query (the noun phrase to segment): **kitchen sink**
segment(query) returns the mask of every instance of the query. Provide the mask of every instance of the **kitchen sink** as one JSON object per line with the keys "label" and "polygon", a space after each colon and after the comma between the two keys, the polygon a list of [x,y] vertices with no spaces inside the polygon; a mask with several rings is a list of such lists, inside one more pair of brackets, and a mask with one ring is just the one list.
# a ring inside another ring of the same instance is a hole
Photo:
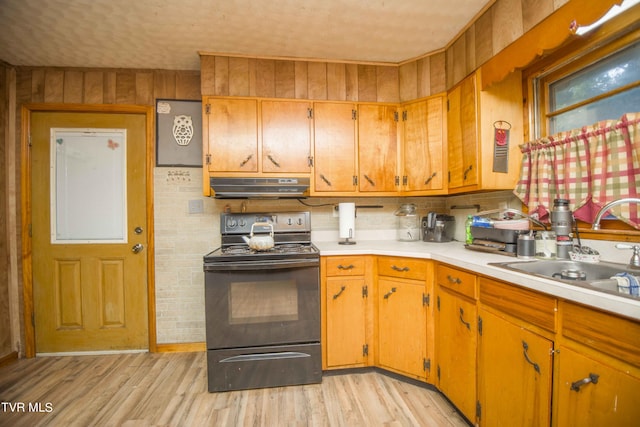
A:
{"label": "kitchen sink", "polygon": [[639,298],[618,291],[618,281],[610,278],[617,274],[622,273],[627,273],[640,278],[640,269],[634,269],[624,264],[606,262],[592,263],[569,260],[535,260],[531,261],[518,261],[495,263],[490,263],[490,265],[502,268],[509,270],[580,286],[599,290],[633,298]]}

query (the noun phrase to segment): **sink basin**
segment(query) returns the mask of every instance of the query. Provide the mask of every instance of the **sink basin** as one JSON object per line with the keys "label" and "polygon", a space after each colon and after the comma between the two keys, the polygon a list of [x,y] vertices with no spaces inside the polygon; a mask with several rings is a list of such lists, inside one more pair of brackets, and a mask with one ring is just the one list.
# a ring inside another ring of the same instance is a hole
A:
{"label": "sink basin", "polygon": [[535,260],[531,261],[517,261],[497,263],[489,263],[491,265],[510,270],[535,276],[595,289],[633,298],[638,298],[618,291],[618,281],[610,278],[617,274],[625,272],[635,276],[640,277],[640,269],[633,269],[623,264],[605,262],[591,263],[568,260]]}

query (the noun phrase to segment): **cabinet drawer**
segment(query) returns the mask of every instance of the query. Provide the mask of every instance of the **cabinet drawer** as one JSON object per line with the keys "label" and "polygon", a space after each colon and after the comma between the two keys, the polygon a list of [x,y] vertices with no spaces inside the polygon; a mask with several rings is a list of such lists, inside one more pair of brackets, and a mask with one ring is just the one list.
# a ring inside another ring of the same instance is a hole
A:
{"label": "cabinet drawer", "polygon": [[570,302],[564,302],[561,306],[562,324],[562,334],[566,337],[639,367],[640,367],[640,323],[635,321]]}
{"label": "cabinet drawer", "polygon": [[428,267],[428,261],[424,260],[399,257],[378,257],[378,275],[383,276],[422,280],[426,280]]}
{"label": "cabinet drawer", "polygon": [[524,289],[505,283],[492,280],[482,277],[479,281],[480,294],[479,298],[482,303],[499,309],[508,314],[550,331],[555,331],[557,306],[557,302],[555,298],[535,292]]}
{"label": "cabinet drawer", "polygon": [[453,268],[442,265],[438,265],[437,270],[437,281],[440,285],[466,296],[475,299],[477,298],[476,276],[474,274],[466,272]]}
{"label": "cabinet drawer", "polygon": [[326,271],[325,273],[327,277],[336,276],[361,276],[365,275],[365,257],[327,257],[326,262]]}

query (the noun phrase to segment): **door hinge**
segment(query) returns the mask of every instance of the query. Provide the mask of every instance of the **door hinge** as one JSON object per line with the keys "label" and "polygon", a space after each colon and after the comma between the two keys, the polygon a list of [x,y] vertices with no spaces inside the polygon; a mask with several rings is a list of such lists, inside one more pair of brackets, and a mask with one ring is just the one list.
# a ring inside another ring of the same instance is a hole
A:
{"label": "door hinge", "polygon": [[32,137],[30,133],[29,132],[28,139],[28,147],[32,147]]}
{"label": "door hinge", "polygon": [[441,374],[440,366],[438,364],[437,368],[437,372],[436,373],[438,380],[440,380]]}
{"label": "door hinge", "polygon": [[476,416],[479,421],[481,418],[481,405],[479,401],[477,401],[476,404]]}
{"label": "door hinge", "polygon": [[440,310],[440,297],[438,294],[437,299],[437,308],[439,312]]}
{"label": "door hinge", "polygon": [[446,108],[447,106],[447,110],[448,112],[450,108],[449,101],[447,98]]}
{"label": "door hinge", "polygon": [[423,370],[427,372],[430,372],[431,364],[431,360],[426,358],[423,358]]}
{"label": "door hinge", "polygon": [[313,110],[312,108],[308,108],[307,112],[307,116],[309,119],[313,119]]}
{"label": "door hinge", "polygon": [[399,120],[399,114],[396,110],[396,112],[394,112],[394,121],[398,122]]}
{"label": "door hinge", "polygon": [[205,107],[205,112],[208,116],[211,112],[211,106],[210,104],[206,104]]}
{"label": "door hinge", "polygon": [[399,186],[400,184],[400,178],[399,176],[395,176],[395,186]]}
{"label": "door hinge", "polygon": [[368,344],[364,344],[362,348],[363,349],[362,354],[364,356],[368,356],[369,352],[368,354]]}
{"label": "door hinge", "polygon": [[408,117],[408,113],[406,110],[402,112],[402,120],[405,121],[406,121]]}
{"label": "door hinge", "polygon": [[352,109],[352,120],[356,120],[357,118],[357,111],[354,109]]}
{"label": "door hinge", "polygon": [[206,164],[209,165],[211,164],[211,154],[206,154]]}
{"label": "door hinge", "polygon": [[29,237],[32,237],[32,224],[30,223],[28,227],[28,233]]}
{"label": "door hinge", "polygon": [[429,306],[430,304],[430,294],[424,294],[423,292],[422,298],[422,302],[423,306]]}
{"label": "door hinge", "polygon": [[408,176],[404,175],[406,176],[403,176],[403,185],[406,186],[408,185]]}
{"label": "door hinge", "polygon": [[363,298],[368,297],[368,286],[366,285],[365,284],[362,288],[362,296]]}
{"label": "door hinge", "polygon": [[478,317],[478,332],[480,336],[482,336],[483,326],[483,322],[481,317],[479,315]]}
{"label": "door hinge", "polygon": [[358,184],[358,178],[357,176],[353,176],[353,186],[357,186]]}
{"label": "door hinge", "polygon": [[313,156],[309,156],[308,159],[308,165],[309,167],[313,167]]}
{"label": "door hinge", "polygon": [[451,180],[451,173],[449,170],[448,175],[448,181],[450,184]]}

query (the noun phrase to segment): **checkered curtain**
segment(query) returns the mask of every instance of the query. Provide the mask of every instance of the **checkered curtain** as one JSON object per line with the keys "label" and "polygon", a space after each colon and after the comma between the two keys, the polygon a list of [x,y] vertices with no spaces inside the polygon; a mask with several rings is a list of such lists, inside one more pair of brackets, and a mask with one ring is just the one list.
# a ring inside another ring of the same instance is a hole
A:
{"label": "checkered curtain", "polygon": [[[521,173],[519,181],[513,193],[529,208],[529,213],[544,221],[548,221],[548,215],[553,206],[553,200],[558,198],[567,199],[576,218],[591,224],[601,207],[610,202],[622,198],[640,196],[640,113],[627,113],[618,120],[602,121],[589,126],[560,133],[523,144],[520,148],[523,154]],[[640,206],[636,204],[623,204],[612,209],[610,213],[619,219],[626,222],[635,228],[640,230]]]}

